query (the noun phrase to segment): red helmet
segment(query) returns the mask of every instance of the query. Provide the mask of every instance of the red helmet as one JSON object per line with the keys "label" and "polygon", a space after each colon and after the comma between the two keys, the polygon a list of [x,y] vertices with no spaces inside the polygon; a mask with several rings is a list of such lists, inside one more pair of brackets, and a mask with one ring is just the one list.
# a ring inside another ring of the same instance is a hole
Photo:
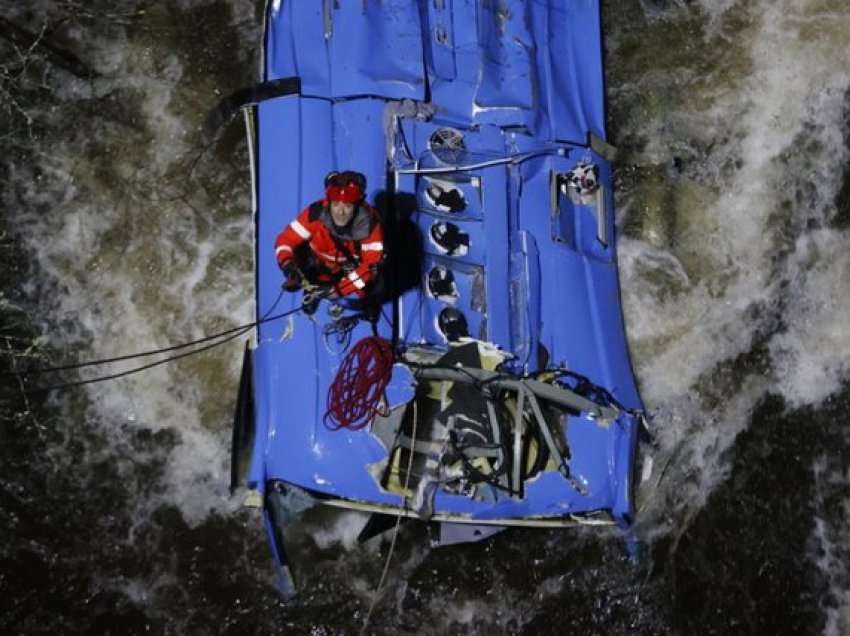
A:
{"label": "red helmet", "polygon": [[329,201],[338,201],[355,204],[362,200],[364,196],[364,192],[365,178],[359,173],[351,171],[347,171],[342,173],[333,172],[328,175],[325,180],[326,196]]}

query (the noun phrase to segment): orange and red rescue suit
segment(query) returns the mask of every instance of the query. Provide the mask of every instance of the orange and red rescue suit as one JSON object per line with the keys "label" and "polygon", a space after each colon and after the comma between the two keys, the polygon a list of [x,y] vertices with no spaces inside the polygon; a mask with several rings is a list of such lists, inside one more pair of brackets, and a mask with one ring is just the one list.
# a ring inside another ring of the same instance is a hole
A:
{"label": "orange and red rescue suit", "polygon": [[313,203],[303,210],[278,236],[275,243],[276,258],[281,267],[294,258],[298,263],[297,252],[307,242],[318,264],[318,283],[331,286],[341,296],[354,294],[360,297],[365,296],[367,286],[374,281],[384,254],[383,230],[376,210],[364,202],[358,204],[351,221],[343,228],[336,226],[331,216],[328,198]]}

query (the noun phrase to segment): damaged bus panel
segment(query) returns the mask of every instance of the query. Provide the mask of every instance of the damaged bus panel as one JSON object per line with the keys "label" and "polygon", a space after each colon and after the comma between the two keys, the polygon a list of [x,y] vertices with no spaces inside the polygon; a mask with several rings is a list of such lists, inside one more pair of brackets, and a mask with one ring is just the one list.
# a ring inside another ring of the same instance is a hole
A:
{"label": "damaged bus panel", "polygon": [[[322,197],[324,177],[333,171],[362,172],[366,199],[374,204],[383,227],[382,293],[369,303],[322,295],[312,298],[309,310],[258,325],[255,347],[246,353],[235,426],[233,487],[247,487],[262,508],[283,591],[291,595],[295,588],[285,549],[286,529],[305,501],[374,514],[360,535],[364,540],[386,529],[399,516],[432,524],[436,544],[481,540],[508,526],[563,527],[578,524],[616,524],[627,529],[633,520],[632,482],[642,409],[629,359],[619,300],[610,149],[605,140],[599,0],[322,2],[303,0],[267,4],[262,82],[239,103],[248,122],[256,224],[256,308],[258,319],[299,308],[310,290],[281,293],[282,278],[275,255],[275,237],[307,204]],[[373,401],[361,410],[357,391]],[[357,418],[340,422],[340,412]]]}

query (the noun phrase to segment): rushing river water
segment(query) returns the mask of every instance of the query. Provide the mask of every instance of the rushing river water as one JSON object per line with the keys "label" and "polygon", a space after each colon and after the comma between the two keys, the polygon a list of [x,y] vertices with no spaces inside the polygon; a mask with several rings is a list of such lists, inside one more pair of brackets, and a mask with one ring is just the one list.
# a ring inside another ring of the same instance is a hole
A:
{"label": "rushing river water", "polygon": [[[850,633],[850,249],[850,4],[845,0],[609,0],[604,7],[610,139],[619,147],[617,166],[619,255],[625,316],[636,373],[654,424],[653,471],[640,488],[639,558],[629,560],[617,533],[509,531],[481,545],[433,550],[421,530],[405,525],[369,629],[377,633]],[[0,177],[2,181],[0,335],[5,369],[106,357],[178,343],[252,319],[252,231],[245,134],[234,124],[212,146],[200,131],[207,110],[224,94],[256,80],[263,6],[252,0],[0,1]],[[103,368],[26,384],[15,376],[3,376],[0,433],[0,629],[5,633],[357,633],[371,602],[389,546],[378,539],[354,550],[362,516],[308,513],[296,541],[302,594],[299,606],[284,606],[276,593],[259,517],[227,493],[230,423],[243,343],[234,343],[126,378],[47,394],[20,392],[49,383],[96,376]]]}

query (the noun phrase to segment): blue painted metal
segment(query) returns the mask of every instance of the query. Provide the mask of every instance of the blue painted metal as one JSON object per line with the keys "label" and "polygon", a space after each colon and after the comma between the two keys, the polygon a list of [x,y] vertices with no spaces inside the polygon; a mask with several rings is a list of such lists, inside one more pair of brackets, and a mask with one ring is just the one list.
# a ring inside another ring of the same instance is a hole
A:
{"label": "blue painted metal", "polygon": [[[412,219],[423,235],[425,273],[437,263],[452,269],[460,295],[456,307],[464,312],[472,335],[517,355],[517,371],[536,372],[544,348],[550,365],[569,368],[607,390],[624,409],[617,420],[605,426],[583,414],[567,416],[566,433],[572,476],[587,489],[583,495],[557,471],[543,472],[527,484],[522,500],[501,496],[489,503],[437,491],[435,512],[457,522],[485,521],[499,525],[606,509],[624,527],[632,519],[631,480],[641,405],[630,364],[620,310],[610,164],[586,145],[590,133],[605,139],[599,0],[499,0],[383,0],[379,2],[273,1],[268,7],[264,80],[300,76],[302,95],[273,99],[258,105],[257,313],[264,316],[278,296],[281,280],[273,250],[274,237],[305,205],[321,197],[323,178],[330,169],[356,169],[367,175],[370,201],[391,186],[417,200]],[[386,457],[387,451],[368,430],[331,432],[322,425],[328,387],[344,355],[325,345],[320,328],[329,321],[323,304],[313,319],[297,314],[287,321],[261,324],[254,358],[256,439],[248,484],[261,491],[274,479],[350,503],[400,507],[403,498],[380,489],[365,467]],[[400,302],[402,342],[447,347],[435,319],[447,304],[426,294],[423,288],[406,291]],[[601,193],[593,205],[574,203],[552,181],[582,161],[598,165]],[[429,238],[432,224],[449,219],[471,238],[467,254],[448,256]],[[386,106],[399,99],[424,100],[428,95],[436,111],[429,121],[401,117],[394,128],[387,125]],[[467,207],[459,213],[441,211],[426,194],[429,185],[449,180],[463,195]],[[448,156],[428,144],[435,131],[452,127],[463,135],[464,146]],[[409,378],[395,377],[392,401],[409,400]],[[301,298],[287,294],[279,310],[297,306]],[[352,333],[352,342],[371,333],[363,323]],[[392,327],[381,320],[378,331],[389,339]],[[387,158],[387,145],[406,148]],[[600,242],[600,213],[608,242]],[[388,164],[395,183],[387,185]]]}
{"label": "blue painted metal", "polygon": [[274,520],[271,508],[267,506],[263,512],[263,521],[272,553],[278,587],[285,598],[290,599],[294,598],[297,594],[295,582],[286,555],[282,532],[283,524]]}

